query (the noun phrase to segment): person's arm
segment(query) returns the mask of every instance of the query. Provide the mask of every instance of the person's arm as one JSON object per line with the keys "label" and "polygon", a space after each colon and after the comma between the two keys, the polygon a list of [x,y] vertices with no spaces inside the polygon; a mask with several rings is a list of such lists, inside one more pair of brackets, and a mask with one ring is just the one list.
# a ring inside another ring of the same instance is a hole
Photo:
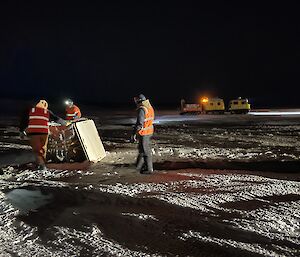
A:
{"label": "person's arm", "polygon": [[32,106],[30,105],[26,106],[22,111],[20,116],[19,125],[19,131],[23,133],[26,129],[28,127],[29,119],[29,112],[31,107],[32,109]]}
{"label": "person's arm", "polygon": [[53,121],[62,125],[66,125],[66,121],[53,113],[52,111],[48,110],[49,112],[49,120],[52,121]]}
{"label": "person's arm", "polygon": [[23,115],[22,113],[22,115],[19,122],[19,131],[21,132],[25,131],[25,130],[28,126],[29,120],[28,116],[28,112],[25,113],[25,111]]}
{"label": "person's arm", "polygon": [[143,108],[139,108],[137,112],[137,119],[136,123],[134,127],[134,134],[135,134],[143,128],[143,126],[145,118],[145,110]]}
{"label": "person's arm", "polygon": [[75,118],[79,118],[77,119],[81,118],[81,112],[79,108],[79,107],[76,106],[75,109]]}

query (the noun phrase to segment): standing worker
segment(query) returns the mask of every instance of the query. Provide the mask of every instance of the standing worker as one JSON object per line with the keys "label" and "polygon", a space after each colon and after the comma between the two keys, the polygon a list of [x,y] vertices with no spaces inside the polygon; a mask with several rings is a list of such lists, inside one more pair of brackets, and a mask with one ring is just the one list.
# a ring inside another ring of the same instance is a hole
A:
{"label": "standing worker", "polygon": [[153,171],[152,153],[151,146],[151,138],[153,134],[154,130],[153,124],[154,118],[154,110],[149,101],[144,95],[140,94],[140,95],[133,98],[137,106],[137,119],[136,123],[134,127],[133,135],[131,141],[133,142],[138,140],[138,147],[139,153],[137,159],[136,166],[137,170],[139,170],[141,174],[151,174]]}
{"label": "standing worker", "polygon": [[81,112],[78,106],[75,105],[71,99],[67,99],[65,102],[66,108],[66,120],[70,120],[68,121],[75,120],[81,118]]}
{"label": "standing worker", "polygon": [[[44,100],[40,100],[34,107],[30,108],[27,127],[25,131],[29,138],[29,141],[36,159],[37,168],[40,170],[47,170],[45,163],[46,161],[47,145],[48,141],[49,127],[49,120],[53,120],[63,125],[64,125],[65,121],[58,117],[48,110],[48,103]],[[21,133],[25,133],[22,130]]]}

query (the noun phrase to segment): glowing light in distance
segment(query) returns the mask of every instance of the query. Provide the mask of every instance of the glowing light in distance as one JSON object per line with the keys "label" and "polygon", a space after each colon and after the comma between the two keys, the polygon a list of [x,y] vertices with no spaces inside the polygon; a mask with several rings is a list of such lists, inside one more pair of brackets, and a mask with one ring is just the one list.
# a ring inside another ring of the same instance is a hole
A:
{"label": "glowing light in distance", "polygon": [[206,97],[202,97],[201,100],[202,103],[207,103],[208,102],[208,98]]}

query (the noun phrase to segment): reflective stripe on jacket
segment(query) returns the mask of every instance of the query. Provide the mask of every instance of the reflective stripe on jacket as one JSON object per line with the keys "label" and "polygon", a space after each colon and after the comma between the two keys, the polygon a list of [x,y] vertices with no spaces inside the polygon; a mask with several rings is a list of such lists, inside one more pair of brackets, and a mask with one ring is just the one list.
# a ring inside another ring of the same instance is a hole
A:
{"label": "reflective stripe on jacket", "polygon": [[66,107],[66,120],[73,120],[77,118],[80,118],[81,117],[81,113],[79,107],[78,107],[75,105],[71,106],[73,107]]}
{"label": "reflective stripe on jacket", "polygon": [[49,130],[49,124],[48,126],[49,118],[49,112],[47,109],[36,107],[32,108],[31,107],[29,114],[29,120],[27,130],[26,130],[28,134],[36,133],[39,134],[48,134]]}
{"label": "reflective stripe on jacket", "polygon": [[143,127],[142,129],[137,132],[142,136],[147,135],[152,135],[154,131],[153,123],[154,119],[154,109],[150,106],[142,106],[138,108],[142,108],[145,112],[145,117]]}

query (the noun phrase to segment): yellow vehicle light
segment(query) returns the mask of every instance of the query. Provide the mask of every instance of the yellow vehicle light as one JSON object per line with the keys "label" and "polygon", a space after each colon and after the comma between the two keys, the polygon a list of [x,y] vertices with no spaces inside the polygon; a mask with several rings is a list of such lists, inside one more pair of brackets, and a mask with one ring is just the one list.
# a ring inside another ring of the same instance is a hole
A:
{"label": "yellow vehicle light", "polygon": [[208,98],[207,97],[203,97],[202,99],[201,97],[201,102],[203,103],[207,103],[208,102]]}

